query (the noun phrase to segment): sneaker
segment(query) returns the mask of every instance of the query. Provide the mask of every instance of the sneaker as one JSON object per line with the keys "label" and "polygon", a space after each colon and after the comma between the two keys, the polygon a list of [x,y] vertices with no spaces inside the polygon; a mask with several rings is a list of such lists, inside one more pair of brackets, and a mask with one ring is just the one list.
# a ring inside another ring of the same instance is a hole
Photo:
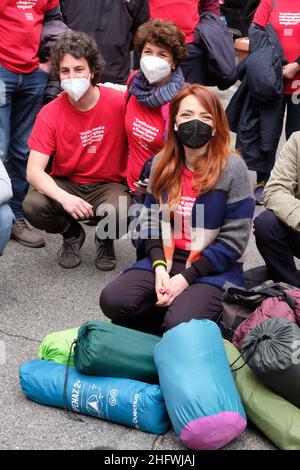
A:
{"label": "sneaker", "polygon": [[265,188],[265,182],[257,183],[254,189],[254,196],[256,204],[257,205],[263,205],[263,192]]}
{"label": "sneaker", "polygon": [[57,254],[58,258],[59,265],[64,268],[69,269],[77,267],[81,262],[80,253],[80,249],[85,241],[86,235],[84,230],[81,226],[81,232],[78,238],[75,237],[65,238],[64,237],[62,246]]}
{"label": "sneaker", "polygon": [[116,265],[116,258],[114,248],[114,241],[109,239],[101,240],[95,235],[96,251],[96,257],[95,264],[98,269],[102,271],[109,271],[115,269]]}
{"label": "sneaker", "polygon": [[17,219],[12,227],[11,232],[11,238],[19,242],[19,243],[28,247],[36,248],[45,247],[45,241],[41,234],[38,231],[34,230],[24,218],[20,218],[22,219]]}

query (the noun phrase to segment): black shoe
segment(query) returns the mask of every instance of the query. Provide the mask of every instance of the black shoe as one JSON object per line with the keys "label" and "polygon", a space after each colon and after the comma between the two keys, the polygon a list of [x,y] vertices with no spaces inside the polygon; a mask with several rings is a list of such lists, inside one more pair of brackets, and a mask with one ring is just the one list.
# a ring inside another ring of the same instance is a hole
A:
{"label": "black shoe", "polygon": [[95,235],[96,253],[96,257],[95,264],[98,269],[102,271],[109,271],[115,269],[116,265],[116,258],[114,248],[114,241],[109,239],[101,240]]}
{"label": "black shoe", "polygon": [[263,194],[265,187],[265,182],[257,183],[254,189],[254,196],[256,205],[263,205]]}
{"label": "black shoe", "polygon": [[80,225],[81,231],[79,237],[72,237],[63,239],[63,244],[57,254],[59,263],[61,267],[68,269],[76,267],[81,263],[80,253],[80,249],[85,241],[86,235],[84,230]]}

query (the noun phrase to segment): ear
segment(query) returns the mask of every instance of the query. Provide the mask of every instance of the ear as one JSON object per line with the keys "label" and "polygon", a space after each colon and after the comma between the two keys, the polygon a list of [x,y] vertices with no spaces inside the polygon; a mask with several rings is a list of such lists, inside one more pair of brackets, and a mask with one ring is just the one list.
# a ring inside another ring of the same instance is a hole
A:
{"label": "ear", "polygon": [[178,131],[178,126],[175,121],[174,126],[174,130],[177,131]]}

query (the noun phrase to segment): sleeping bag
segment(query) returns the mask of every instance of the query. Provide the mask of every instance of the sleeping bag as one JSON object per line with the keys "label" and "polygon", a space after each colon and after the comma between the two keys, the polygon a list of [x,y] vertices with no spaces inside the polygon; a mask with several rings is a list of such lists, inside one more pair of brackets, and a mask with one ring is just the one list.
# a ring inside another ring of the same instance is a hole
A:
{"label": "sleeping bag", "polygon": [[[54,332],[46,336],[43,340],[39,348],[39,358],[41,359],[58,362],[58,363],[67,364],[71,346],[73,342],[77,337],[78,332],[78,328],[73,328],[62,331]],[[74,351],[72,350],[70,358],[70,364],[74,366]]]}
{"label": "sleeping bag", "polygon": [[296,324],[285,318],[273,318],[264,321],[255,327],[243,341],[242,350],[243,359],[255,373],[265,384],[292,403],[296,406],[300,408],[300,329]]}
{"label": "sleeping bag", "polygon": [[112,377],[124,377],[151,383],[158,383],[157,373],[153,358],[153,354],[154,346],[160,341],[160,337],[138,331],[102,321],[95,321],[85,322],[80,328],[78,334],[77,343],[75,347],[74,362],[76,369],[81,373],[90,375]]}
{"label": "sleeping bag", "polygon": [[[277,394],[264,385],[263,383],[240,357],[234,366],[237,369],[233,374],[234,379],[248,417],[273,443],[283,450],[300,450],[300,410],[288,401]],[[228,341],[224,342],[229,363],[232,364],[240,355],[239,351]]]}
{"label": "sleeping bag", "polygon": [[[66,396],[66,406],[68,410],[88,415],[133,427],[137,429],[155,434],[163,434],[167,432],[170,424],[161,391],[158,385],[152,385],[128,379],[86,376],[78,373],[74,367],[70,367]],[[24,363],[20,368],[20,382],[24,395],[28,398],[38,403],[61,408],[65,408],[64,389],[66,366],[50,361],[34,360]]]}
{"label": "sleeping bag", "polygon": [[212,450],[221,448],[237,437],[246,428],[246,416],[242,405],[231,373],[219,327],[214,322],[207,320],[192,320],[187,323],[183,323],[166,332],[154,351],[154,359],[157,367],[161,389],[166,403],[167,410],[176,433],[188,448],[196,450]]}

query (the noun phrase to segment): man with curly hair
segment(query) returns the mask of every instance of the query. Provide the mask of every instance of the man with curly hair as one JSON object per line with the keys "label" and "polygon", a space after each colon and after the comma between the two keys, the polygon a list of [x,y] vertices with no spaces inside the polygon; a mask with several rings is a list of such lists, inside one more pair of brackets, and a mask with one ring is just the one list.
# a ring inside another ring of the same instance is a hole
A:
{"label": "man with curly hair", "polygon": [[[52,52],[51,62],[54,75],[59,78],[62,87],[65,91],[42,109],[38,115],[34,128],[29,140],[30,153],[27,170],[27,178],[35,190],[26,196],[23,206],[26,216],[33,226],[50,233],[61,233],[63,238],[63,243],[58,253],[58,262],[62,268],[74,268],[80,264],[80,249],[85,239],[85,232],[79,221],[96,218],[98,222],[96,241],[96,268],[105,271],[114,269],[116,264],[113,240],[127,232],[127,211],[119,205],[129,206],[130,198],[126,181],[127,151],[127,141],[124,126],[125,100],[124,93],[98,85],[103,67],[103,60],[99,54],[96,42],[85,33],[73,32],[65,35],[56,42]],[[53,157],[50,175],[45,171],[51,156]]]}

